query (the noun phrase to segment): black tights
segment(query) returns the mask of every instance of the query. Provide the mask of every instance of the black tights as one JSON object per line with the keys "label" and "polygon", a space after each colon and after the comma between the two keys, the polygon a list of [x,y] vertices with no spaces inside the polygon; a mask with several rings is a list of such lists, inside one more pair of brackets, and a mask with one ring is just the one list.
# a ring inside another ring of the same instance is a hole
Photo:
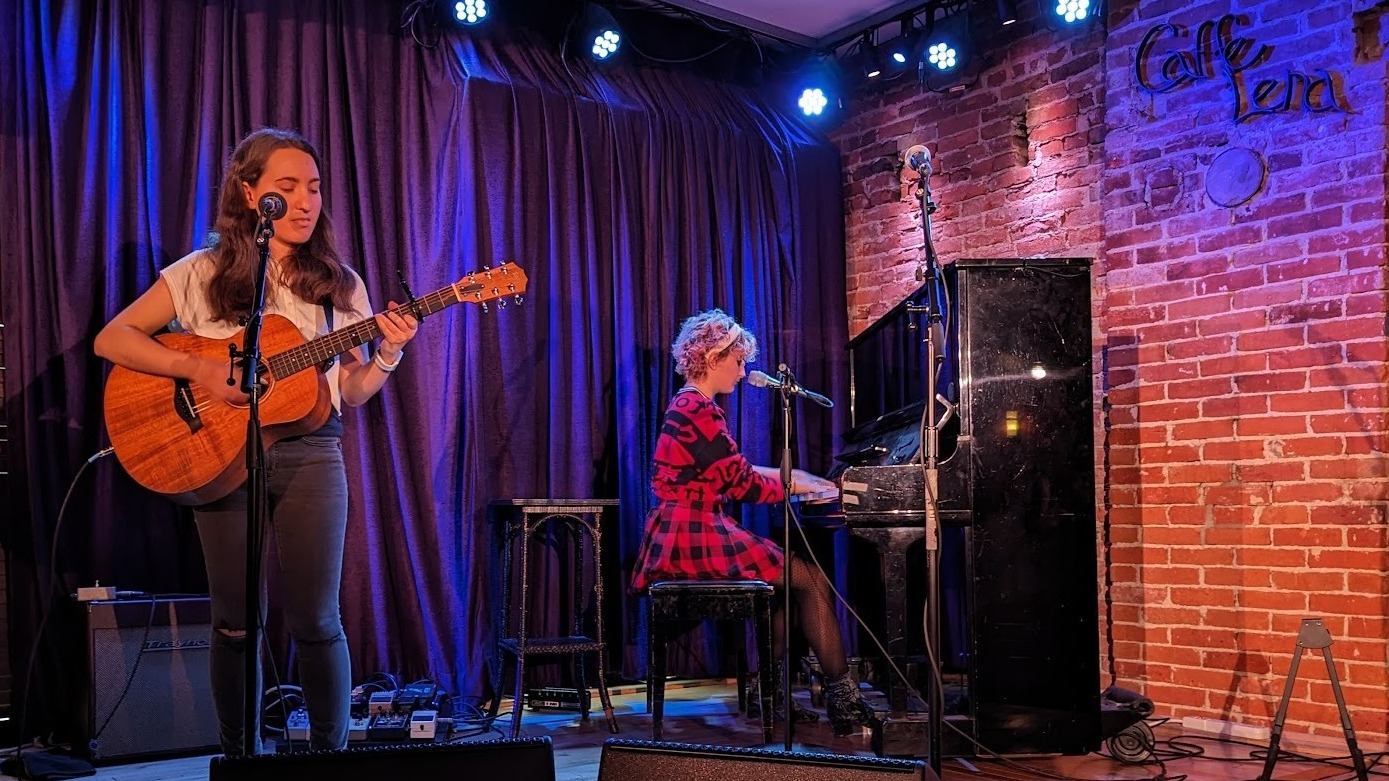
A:
{"label": "black tights", "polygon": [[[790,589],[807,642],[814,653],[826,678],[834,678],[844,674],[848,668],[843,642],[834,609],[833,593],[823,574],[796,555],[788,557],[787,565],[790,569]],[[773,652],[779,655],[786,637],[786,623],[782,599],[778,592],[772,615]],[[783,584],[775,583],[778,588]]]}

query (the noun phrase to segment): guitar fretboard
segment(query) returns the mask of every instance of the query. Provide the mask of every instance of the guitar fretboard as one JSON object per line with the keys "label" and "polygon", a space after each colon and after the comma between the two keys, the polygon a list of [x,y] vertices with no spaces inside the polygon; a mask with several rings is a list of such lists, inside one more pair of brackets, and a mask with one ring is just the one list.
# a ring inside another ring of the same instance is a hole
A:
{"label": "guitar fretboard", "polygon": [[[283,378],[303,370],[323,363],[333,357],[383,335],[373,316],[352,325],[335,331],[270,357],[266,362],[274,377]],[[447,286],[417,299],[413,302],[398,306],[395,311],[413,315],[418,319],[458,303],[460,299],[453,286]],[[460,292],[465,293],[483,287],[477,284],[460,288]]]}

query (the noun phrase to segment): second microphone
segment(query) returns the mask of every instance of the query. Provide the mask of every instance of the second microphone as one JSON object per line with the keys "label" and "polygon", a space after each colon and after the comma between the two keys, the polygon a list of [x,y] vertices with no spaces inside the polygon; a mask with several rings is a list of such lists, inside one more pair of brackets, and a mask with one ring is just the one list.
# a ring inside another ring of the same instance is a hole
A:
{"label": "second microphone", "polygon": [[809,400],[823,407],[834,408],[834,403],[830,399],[820,394],[802,387],[794,382],[786,383],[759,370],[754,370],[747,375],[747,382],[754,387],[767,388],[784,391],[790,394],[803,396]]}

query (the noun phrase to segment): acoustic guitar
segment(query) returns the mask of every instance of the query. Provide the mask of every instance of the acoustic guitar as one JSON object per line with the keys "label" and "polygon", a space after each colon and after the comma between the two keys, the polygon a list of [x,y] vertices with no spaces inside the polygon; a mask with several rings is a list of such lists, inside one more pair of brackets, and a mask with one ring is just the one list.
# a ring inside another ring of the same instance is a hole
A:
{"label": "acoustic guitar", "polygon": [[[106,429],[118,460],[137,483],[178,503],[190,505],[204,504],[228,495],[246,481],[246,443],[250,413],[248,405],[231,405],[216,399],[203,387],[188,380],[146,374],[116,365],[107,379],[103,394]],[[326,423],[332,407],[324,368],[329,359],[382,335],[372,317],[306,342],[290,319],[269,313],[262,320],[259,407],[263,446],[267,447],[281,439],[314,431]],[[528,283],[524,271],[512,262],[472,274],[396,309],[420,318],[462,302],[481,304],[486,311],[488,301],[514,299],[518,302]],[[244,329],[229,338],[213,339],[182,333],[160,334],[154,338],[170,348],[211,359],[229,361],[229,347],[242,348]]]}

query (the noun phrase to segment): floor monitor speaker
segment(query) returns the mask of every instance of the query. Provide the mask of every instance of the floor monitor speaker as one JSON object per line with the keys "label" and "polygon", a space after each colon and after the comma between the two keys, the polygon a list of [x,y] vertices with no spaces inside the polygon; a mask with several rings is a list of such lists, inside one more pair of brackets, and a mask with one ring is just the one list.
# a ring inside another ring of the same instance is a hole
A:
{"label": "floor monitor speaker", "polygon": [[938,781],[936,774],[922,761],[742,748],[618,739],[610,739],[604,744],[597,781]]}
{"label": "floor monitor speaker", "polygon": [[307,778],[330,778],[336,781],[380,781],[384,779],[428,779],[432,781],[464,781],[468,779],[504,778],[508,781],[556,781],[553,748],[549,737],[538,738],[451,743],[371,745],[334,751],[258,755],[247,757],[214,757],[210,764],[209,781],[302,781]]}

